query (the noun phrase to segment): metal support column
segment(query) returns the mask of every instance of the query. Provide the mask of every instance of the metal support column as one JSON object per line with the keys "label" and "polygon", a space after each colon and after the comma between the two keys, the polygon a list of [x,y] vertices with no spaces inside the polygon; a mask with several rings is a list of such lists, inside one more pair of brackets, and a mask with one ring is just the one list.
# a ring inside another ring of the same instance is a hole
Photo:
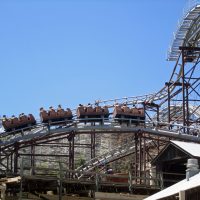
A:
{"label": "metal support column", "polygon": [[139,157],[138,155],[139,162],[138,177],[140,177],[139,182],[141,184],[142,170],[142,159],[143,161],[142,154],[142,137],[141,132],[138,137],[139,141]]}
{"label": "metal support column", "polygon": [[159,107],[158,105],[156,109],[157,117],[157,122],[161,121],[160,120],[159,111]]}
{"label": "metal support column", "polygon": [[147,185],[148,184],[147,179],[147,177],[149,177],[146,170],[147,168],[147,162],[148,164],[147,155],[147,151],[146,153],[147,149],[147,145],[146,147],[147,142],[146,141],[147,139],[145,137],[145,133],[142,134],[144,134],[143,143],[143,164],[144,178],[144,184]]}
{"label": "metal support column", "polygon": [[96,137],[95,139],[96,136],[94,131],[92,134],[91,132],[91,159],[94,158],[95,158],[95,147]]}
{"label": "metal support column", "polygon": [[[69,168],[70,170],[74,170],[74,139],[75,135],[73,131],[72,134],[71,132],[68,138],[69,144]],[[71,174],[70,177],[72,177]]]}
{"label": "metal support column", "polygon": [[16,142],[14,150],[14,174],[17,174],[18,170],[18,159],[19,155],[18,154],[19,146]]}
{"label": "metal support column", "polygon": [[[146,106],[144,101],[143,106],[145,116],[146,114]],[[144,121],[144,127],[146,127],[146,123]],[[146,117],[145,118],[146,120]]]}
{"label": "metal support column", "polygon": [[[168,82],[167,86],[168,90],[167,88],[168,94],[168,100],[167,98],[168,102],[168,123],[170,124],[171,120],[171,116],[169,115],[171,115],[170,102],[171,98],[170,100],[170,85]],[[170,126],[168,127],[170,130]]]}
{"label": "metal support column", "polygon": [[31,167],[32,169],[31,174],[34,175],[35,174],[34,170],[35,166],[35,146],[33,143],[31,146]]}
{"label": "metal support column", "polygon": [[136,133],[135,136],[134,140],[135,138],[135,153],[134,156],[135,154],[134,161],[134,172],[135,180],[135,184],[137,184],[138,170],[138,133]]}
{"label": "metal support column", "polygon": [[[183,120],[183,126],[186,126],[186,122],[185,111],[185,60],[184,62],[185,52],[183,48],[182,50],[182,61],[181,70],[182,86],[182,104]],[[185,132],[185,127],[183,130],[184,134]]]}
{"label": "metal support column", "polygon": [[[189,116],[190,118],[189,114],[190,116],[189,109],[189,95],[188,91],[189,87],[188,89],[189,85],[190,84],[186,84],[186,124],[188,128],[190,124],[189,123]],[[189,134],[189,130],[187,127],[187,134]]]}

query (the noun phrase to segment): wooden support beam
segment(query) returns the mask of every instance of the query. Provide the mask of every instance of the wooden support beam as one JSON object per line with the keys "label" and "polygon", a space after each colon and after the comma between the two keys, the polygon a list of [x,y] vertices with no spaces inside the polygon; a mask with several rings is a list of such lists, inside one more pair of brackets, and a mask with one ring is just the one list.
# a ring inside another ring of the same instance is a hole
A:
{"label": "wooden support beam", "polygon": [[185,191],[180,191],[179,194],[179,200],[186,200],[185,195]]}

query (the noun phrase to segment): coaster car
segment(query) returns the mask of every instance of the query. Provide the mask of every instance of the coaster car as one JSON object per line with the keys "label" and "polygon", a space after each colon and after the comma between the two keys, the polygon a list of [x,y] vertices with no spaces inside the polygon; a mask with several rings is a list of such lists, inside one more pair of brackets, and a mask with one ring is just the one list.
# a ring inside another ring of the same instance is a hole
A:
{"label": "coaster car", "polygon": [[26,115],[24,115],[23,113],[19,115],[19,117],[12,116],[11,118],[8,118],[4,116],[3,119],[2,124],[6,132],[7,131],[12,131],[26,128],[30,128],[30,126],[32,126],[36,124],[36,121],[33,115],[32,114]]}
{"label": "coaster car", "polygon": [[57,108],[59,109],[54,110],[51,106],[49,111],[48,109],[47,111],[42,108],[40,108],[40,118],[42,123],[60,122],[62,122],[66,120],[72,120],[73,116],[71,110],[68,108],[65,110],[60,107]]}
{"label": "coaster car", "polygon": [[[113,112],[113,117],[116,118],[117,118],[117,120],[121,122],[124,121],[130,121],[131,118],[132,122],[131,120],[132,123],[137,123],[141,121],[144,121],[145,120],[145,116],[144,109],[142,108],[129,108],[128,106],[124,105],[122,106],[116,105]],[[120,119],[121,118],[123,119]]]}
{"label": "coaster car", "polygon": [[78,108],[77,109],[77,118],[81,119],[94,118],[108,118],[109,114],[109,111],[107,107],[106,106],[102,107],[101,106],[97,106],[93,108],[91,105],[85,106],[84,106],[80,104]]}

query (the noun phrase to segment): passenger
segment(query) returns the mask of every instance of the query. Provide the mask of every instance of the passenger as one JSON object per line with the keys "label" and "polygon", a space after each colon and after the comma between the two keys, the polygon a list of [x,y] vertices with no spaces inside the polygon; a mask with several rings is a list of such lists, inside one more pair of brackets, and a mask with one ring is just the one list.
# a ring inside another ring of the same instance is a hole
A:
{"label": "passenger", "polygon": [[125,113],[127,108],[126,104],[123,104],[122,108]]}
{"label": "passenger", "polygon": [[50,111],[55,111],[51,105],[49,108]]}
{"label": "passenger", "polygon": [[59,104],[57,110],[60,111],[58,110],[63,110],[60,104]]}
{"label": "passenger", "polygon": [[91,104],[89,102],[86,108],[86,112],[90,112],[87,114],[94,112],[94,110]]}
{"label": "passenger", "polygon": [[3,115],[2,120],[2,124],[5,129],[5,130],[9,129],[9,126],[11,122],[10,119],[7,118],[6,115]]}
{"label": "passenger", "polygon": [[87,106],[83,105],[84,112],[87,112]]}
{"label": "passenger", "polygon": [[19,118],[25,115],[23,114],[25,113],[21,113],[20,115],[19,113]]}
{"label": "passenger", "polygon": [[55,120],[56,116],[57,118],[57,113],[53,107],[51,106],[50,105],[48,113],[49,119],[50,120]]}
{"label": "passenger", "polygon": [[68,111],[66,112],[71,112],[70,108],[65,109]]}
{"label": "passenger", "polygon": [[117,107],[120,107],[118,103],[117,103],[113,106]]}
{"label": "passenger", "polygon": [[76,112],[77,112],[78,119],[79,118],[84,116],[86,111],[86,107],[81,104],[79,104],[79,105]]}
{"label": "passenger", "polygon": [[96,114],[97,113],[103,112],[103,111],[102,107],[98,105],[98,106],[95,107]]}
{"label": "passenger", "polygon": [[108,174],[113,174],[113,169],[108,165],[105,167],[106,169],[105,173]]}
{"label": "passenger", "polygon": [[122,107],[126,107],[128,106],[124,103]]}
{"label": "passenger", "polygon": [[113,106],[115,106],[114,110],[116,111],[114,112],[118,112],[116,113],[121,112],[122,112],[121,106],[117,103]]}
{"label": "passenger", "polygon": [[47,111],[42,107],[40,109],[40,117],[42,122],[45,123],[48,121],[48,115],[49,115]]}
{"label": "passenger", "polygon": [[104,113],[105,114],[109,114],[109,111],[107,106],[104,106],[102,109],[102,110]]}
{"label": "passenger", "polygon": [[70,108],[68,108],[66,109],[67,113],[67,117],[68,119],[72,119],[72,112]]}
{"label": "passenger", "polygon": [[40,113],[44,111],[44,108],[42,106],[40,109]]}
{"label": "passenger", "polygon": [[92,104],[88,103],[86,107],[93,108]]}
{"label": "passenger", "polygon": [[123,112],[130,113],[130,108],[125,104],[123,104],[122,109],[125,111]]}
{"label": "passenger", "polygon": [[16,115],[12,115],[11,118],[11,123],[15,125],[18,125],[19,120],[18,119],[18,118],[14,116]]}
{"label": "passenger", "polygon": [[6,116],[7,115],[3,115],[2,121],[7,121],[8,120]]}
{"label": "passenger", "polygon": [[113,174],[113,169],[111,168],[107,170],[107,174]]}
{"label": "passenger", "polygon": [[26,115],[23,113],[22,112],[19,116],[18,121],[19,119],[20,125],[27,125],[28,119],[27,115]]}

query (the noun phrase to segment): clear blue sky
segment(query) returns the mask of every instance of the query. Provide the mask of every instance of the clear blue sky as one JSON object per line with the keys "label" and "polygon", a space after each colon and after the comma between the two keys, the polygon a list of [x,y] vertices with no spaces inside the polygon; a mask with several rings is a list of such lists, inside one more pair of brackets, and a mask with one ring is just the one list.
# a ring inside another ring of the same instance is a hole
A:
{"label": "clear blue sky", "polygon": [[184,9],[188,0],[91,0],[0,0],[0,64],[1,90],[0,115],[6,114],[9,116],[13,114],[17,115],[22,112],[27,113],[33,113],[38,119],[38,111],[41,106],[47,108],[52,105],[56,107],[59,103],[64,107],[69,107],[74,108],[80,103],[84,103],[92,102],[97,99],[107,99],[119,97],[140,95],[155,92],[160,89],[169,78],[175,63],[166,61],[166,54],[178,21],[182,15]]}

